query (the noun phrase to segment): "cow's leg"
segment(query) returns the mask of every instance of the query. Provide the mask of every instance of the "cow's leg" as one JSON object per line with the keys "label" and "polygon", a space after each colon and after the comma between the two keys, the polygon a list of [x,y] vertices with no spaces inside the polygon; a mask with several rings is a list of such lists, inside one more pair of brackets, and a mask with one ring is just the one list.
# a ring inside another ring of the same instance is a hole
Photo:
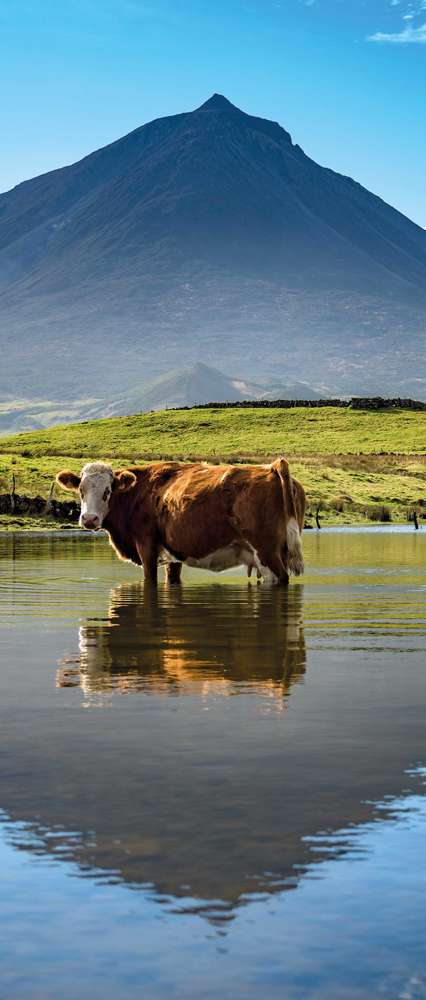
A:
{"label": "cow's leg", "polygon": [[173,584],[178,584],[181,582],[182,562],[172,562],[166,564],[166,579],[168,583]]}
{"label": "cow's leg", "polygon": [[157,579],[158,547],[154,539],[147,539],[142,543],[137,543],[137,549],[143,565],[145,580],[155,585],[157,585]]}
{"label": "cow's leg", "polygon": [[143,563],[145,579],[148,582],[154,585],[157,585],[157,558],[158,554],[156,550],[147,553],[143,559]]}
{"label": "cow's leg", "polygon": [[280,554],[275,552],[265,552],[260,554],[260,560],[262,565],[266,566],[275,577],[277,584],[287,586],[289,582],[289,575]]}

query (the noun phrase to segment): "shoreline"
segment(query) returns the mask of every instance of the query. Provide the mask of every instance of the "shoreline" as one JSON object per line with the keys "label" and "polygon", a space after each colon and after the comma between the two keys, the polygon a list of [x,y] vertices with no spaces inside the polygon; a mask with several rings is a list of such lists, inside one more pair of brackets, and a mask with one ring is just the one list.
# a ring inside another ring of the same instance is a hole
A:
{"label": "shoreline", "polygon": [[[314,525],[309,524],[304,528],[304,532],[319,534],[322,532],[327,533],[361,532],[368,533],[390,533],[395,532],[411,534],[424,531],[426,526],[420,523],[418,529],[415,529],[414,524],[403,521],[394,521],[383,523],[373,523],[365,521],[338,523],[334,521],[324,522],[319,529]],[[69,535],[105,538],[107,533],[102,529],[98,532],[90,532],[72,524],[38,524],[32,525],[17,523],[24,519],[18,519],[13,523],[5,525],[0,516],[0,535],[17,534],[35,534],[40,535],[47,534],[67,536]]]}

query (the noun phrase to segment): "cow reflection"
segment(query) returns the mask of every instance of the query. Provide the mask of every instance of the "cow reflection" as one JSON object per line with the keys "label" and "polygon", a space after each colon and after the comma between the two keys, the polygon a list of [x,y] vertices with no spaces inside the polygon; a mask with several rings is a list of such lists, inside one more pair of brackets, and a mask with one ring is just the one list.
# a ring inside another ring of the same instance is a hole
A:
{"label": "cow reflection", "polygon": [[[59,683],[81,685],[75,692],[57,691],[58,713],[33,712],[30,727],[8,732],[7,751],[15,766],[4,770],[2,804],[14,820],[28,822],[38,839],[32,849],[76,863],[85,876],[110,879],[147,891],[181,909],[192,908],[223,921],[260,896],[296,887],[310,864],[344,853],[351,840],[347,832],[375,816],[373,802],[401,791],[401,775],[408,762],[419,759],[420,725],[400,738],[400,696],[397,690],[387,716],[380,716],[380,692],[367,699],[360,675],[350,692],[327,648],[318,655],[318,640],[312,639],[316,664],[310,685],[293,684],[303,678],[306,664],[302,622],[302,591],[298,585],[285,592],[223,584],[160,590],[157,596],[134,585],[113,590],[106,619],[84,624],[77,662],[63,666]],[[318,833],[326,831],[333,840],[322,848],[318,841]],[[123,688],[133,694],[126,698],[114,694]],[[282,712],[289,696],[289,711]]]}
{"label": "cow reflection", "polygon": [[208,589],[208,604],[205,589],[201,587],[155,592],[138,585],[123,585],[112,589],[107,619],[100,622],[91,621],[81,627],[79,637],[80,655],[74,664],[63,664],[58,672],[58,686],[80,685],[87,696],[115,690],[124,693],[143,691],[147,693],[192,694],[204,697],[233,695],[248,688],[269,697],[282,707],[292,684],[301,680],[305,672],[306,658],[302,624],[302,587],[287,591],[258,588],[219,587]]}

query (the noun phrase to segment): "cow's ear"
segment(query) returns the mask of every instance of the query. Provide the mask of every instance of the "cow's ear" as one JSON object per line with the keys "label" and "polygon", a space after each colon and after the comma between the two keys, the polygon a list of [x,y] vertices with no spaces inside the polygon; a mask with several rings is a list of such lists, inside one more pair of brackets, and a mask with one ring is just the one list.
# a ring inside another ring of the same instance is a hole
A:
{"label": "cow's ear", "polygon": [[56,475],[56,482],[64,489],[70,491],[78,491],[81,481],[81,477],[77,475],[71,471],[67,470],[63,470]]}
{"label": "cow's ear", "polygon": [[127,470],[120,470],[114,473],[113,488],[118,491],[123,492],[130,490],[136,483],[136,476],[131,471]]}

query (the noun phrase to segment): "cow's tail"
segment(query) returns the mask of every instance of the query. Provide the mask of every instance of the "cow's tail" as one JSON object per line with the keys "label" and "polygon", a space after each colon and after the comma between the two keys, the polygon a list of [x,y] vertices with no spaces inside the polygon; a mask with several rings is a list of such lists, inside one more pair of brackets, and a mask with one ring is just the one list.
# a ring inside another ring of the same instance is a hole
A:
{"label": "cow's tail", "polygon": [[283,457],[273,463],[272,468],[276,473],[280,480],[282,488],[284,508],[284,513],[287,521],[286,534],[288,553],[288,569],[296,576],[303,574],[304,570],[304,563],[301,543],[301,539],[294,499],[292,484],[288,463]]}

